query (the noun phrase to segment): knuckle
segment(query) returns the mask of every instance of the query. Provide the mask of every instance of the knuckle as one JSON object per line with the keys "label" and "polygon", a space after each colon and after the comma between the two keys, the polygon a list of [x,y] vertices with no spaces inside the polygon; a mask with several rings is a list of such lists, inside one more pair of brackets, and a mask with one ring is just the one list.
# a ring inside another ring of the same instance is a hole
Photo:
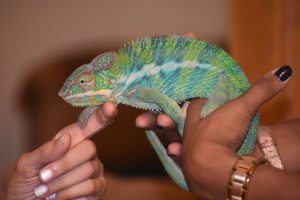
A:
{"label": "knuckle", "polygon": [[22,155],[18,160],[16,165],[16,169],[18,172],[22,172],[26,170],[27,167],[26,164],[30,153],[26,153]]}
{"label": "knuckle", "polygon": [[94,163],[95,169],[94,167],[93,175],[91,175],[95,178],[103,177],[104,171],[104,170],[103,166],[101,162],[96,162]]}
{"label": "knuckle", "polygon": [[60,160],[56,161],[52,164],[50,165],[52,165],[53,173],[54,173],[56,177],[60,176],[65,173],[72,169],[74,166],[74,164],[69,157],[67,157]]}
{"label": "knuckle", "polygon": [[104,166],[102,162],[97,158],[97,161],[99,169],[99,173],[102,177],[104,173]]}
{"label": "knuckle", "polygon": [[252,105],[252,102],[245,98],[240,98],[238,102],[237,101],[237,106],[239,109],[237,110],[237,114],[242,117],[246,118],[248,116],[252,116],[256,111],[257,110],[253,110],[253,107],[249,105]]}
{"label": "knuckle", "polygon": [[277,91],[277,83],[278,81],[272,76],[264,76],[263,78],[258,81],[256,85],[265,92],[268,93],[272,92],[273,93]]}
{"label": "knuckle", "polygon": [[55,200],[60,200],[71,199],[72,195],[72,194],[69,190],[66,190],[58,192],[55,198]]}
{"label": "knuckle", "polygon": [[57,193],[56,196],[58,193],[58,192],[66,188],[67,181],[64,179],[60,177],[58,179],[54,181],[49,183],[48,186],[48,191],[50,194],[53,193]]}
{"label": "knuckle", "polygon": [[95,143],[90,140],[85,140],[84,143],[84,148],[86,152],[86,154],[90,157],[92,157],[96,155],[97,153],[97,149]]}
{"label": "knuckle", "polygon": [[100,181],[100,183],[101,187],[99,192],[98,193],[98,194],[100,197],[104,195],[103,194],[107,191],[107,182],[105,178],[103,177],[99,179]]}
{"label": "knuckle", "polygon": [[[239,146],[240,146],[243,141],[243,134],[246,130],[246,129],[238,127],[232,127],[231,130],[229,129],[230,132],[235,133],[240,133],[238,134],[229,134],[227,139],[224,142],[224,146],[225,144],[228,148],[233,150],[236,151]],[[241,119],[239,122],[244,125],[244,123],[246,128],[247,126],[245,120]]]}
{"label": "knuckle", "polygon": [[97,171],[97,167],[96,167],[94,162],[93,161],[89,161],[86,165],[87,169],[86,171],[89,177],[93,176]]}
{"label": "knuckle", "polygon": [[40,150],[40,155],[42,156],[46,156],[50,155],[51,151],[53,151],[53,144],[50,142],[44,144],[37,150]]}
{"label": "knuckle", "polygon": [[98,194],[101,190],[101,182],[100,184],[99,180],[95,179],[90,179],[88,183],[88,193],[91,194]]}

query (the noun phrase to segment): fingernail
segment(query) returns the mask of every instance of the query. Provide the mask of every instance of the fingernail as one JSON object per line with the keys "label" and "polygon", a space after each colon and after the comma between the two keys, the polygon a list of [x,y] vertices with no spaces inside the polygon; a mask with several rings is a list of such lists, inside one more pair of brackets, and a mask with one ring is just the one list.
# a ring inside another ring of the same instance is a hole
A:
{"label": "fingernail", "polygon": [[62,135],[64,133],[60,132],[59,132],[55,135],[54,140],[55,140],[59,139]]}
{"label": "fingernail", "polygon": [[82,197],[74,199],[75,200],[88,200],[88,198],[86,197]]}
{"label": "fingernail", "polygon": [[67,133],[63,134],[56,138],[54,142],[58,145],[63,144],[65,140],[67,134],[65,134]]}
{"label": "fingernail", "polygon": [[45,198],[45,200],[52,200],[56,198],[57,197],[57,193],[54,193],[50,195]]}
{"label": "fingernail", "polygon": [[40,174],[40,178],[45,182],[46,182],[51,179],[53,175],[53,171],[49,169],[45,169],[47,170],[43,170]]}
{"label": "fingernail", "polygon": [[292,74],[292,70],[290,66],[285,66],[281,67],[275,71],[274,75],[281,81],[284,81],[288,79]]}
{"label": "fingernail", "polygon": [[45,194],[48,190],[48,186],[46,185],[39,185],[39,186],[35,188],[34,192],[35,196],[40,197]]}

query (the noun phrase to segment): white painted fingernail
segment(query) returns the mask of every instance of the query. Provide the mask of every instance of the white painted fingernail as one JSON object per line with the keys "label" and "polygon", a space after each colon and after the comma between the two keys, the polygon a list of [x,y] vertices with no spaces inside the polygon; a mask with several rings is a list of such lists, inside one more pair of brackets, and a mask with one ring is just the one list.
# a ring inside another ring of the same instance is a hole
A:
{"label": "white painted fingernail", "polygon": [[39,186],[35,188],[34,192],[35,196],[40,197],[45,194],[48,190],[48,186],[46,185],[39,185]]}
{"label": "white painted fingernail", "polygon": [[43,170],[40,175],[41,179],[46,182],[51,179],[51,178],[53,175],[53,171],[49,169],[45,169],[47,170]]}
{"label": "white painted fingernail", "polygon": [[57,197],[57,193],[54,193],[50,195],[45,198],[45,200],[52,200],[56,198]]}

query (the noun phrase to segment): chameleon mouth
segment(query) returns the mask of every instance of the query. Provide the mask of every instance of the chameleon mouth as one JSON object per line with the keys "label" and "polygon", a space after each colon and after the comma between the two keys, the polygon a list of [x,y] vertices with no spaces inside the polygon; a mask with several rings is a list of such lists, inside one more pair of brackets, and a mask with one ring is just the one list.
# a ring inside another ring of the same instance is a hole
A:
{"label": "chameleon mouth", "polygon": [[102,101],[101,103],[101,99],[107,99],[110,97],[111,91],[112,90],[107,90],[103,89],[105,90],[89,91],[83,93],[73,94],[66,96],[63,97],[64,100],[69,103],[75,106],[82,106],[95,105],[103,103]]}

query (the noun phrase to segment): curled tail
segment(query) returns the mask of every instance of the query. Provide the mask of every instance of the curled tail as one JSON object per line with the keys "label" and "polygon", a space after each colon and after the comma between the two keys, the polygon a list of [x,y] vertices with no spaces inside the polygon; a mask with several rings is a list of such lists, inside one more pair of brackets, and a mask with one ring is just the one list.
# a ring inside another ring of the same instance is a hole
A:
{"label": "curled tail", "polygon": [[150,131],[146,131],[146,135],[152,147],[155,151],[160,160],[168,174],[174,182],[182,188],[187,191],[189,191],[188,187],[181,169],[180,168],[174,161],[173,159],[169,157],[165,148],[155,133],[156,132]]}

